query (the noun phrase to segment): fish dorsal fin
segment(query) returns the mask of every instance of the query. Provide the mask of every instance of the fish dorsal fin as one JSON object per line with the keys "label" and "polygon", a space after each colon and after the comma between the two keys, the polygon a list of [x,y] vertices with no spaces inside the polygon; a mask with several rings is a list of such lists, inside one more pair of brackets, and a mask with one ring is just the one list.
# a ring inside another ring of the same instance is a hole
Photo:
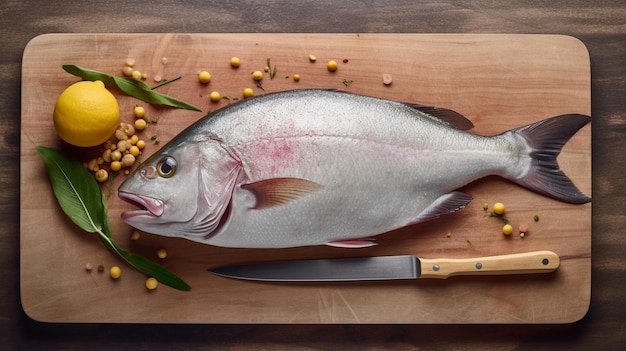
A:
{"label": "fish dorsal fin", "polygon": [[451,126],[457,129],[462,130],[468,130],[473,128],[474,126],[472,122],[464,116],[453,110],[432,106],[423,105],[410,103],[405,103],[405,105],[437,119],[437,120],[442,121]]}
{"label": "fish dorsal fin", "polygon": [[462,192],[455,191],[455,192],[448,193],[441,196],[434,201],[414,219],[409,224],[417,223],[437,218],[442,215],[457,211],[465,207],[472,199],[472,197]]}
{"label": "fish dorsal fin", "polygon": [[251,191],[257,199],[253,209],[263,209],[286,204],[295,199],[308,195],[317,191],[322,188],[322,185],[305,179],[297,178],[274,178],[243,185],[242,186],[243,189]]}

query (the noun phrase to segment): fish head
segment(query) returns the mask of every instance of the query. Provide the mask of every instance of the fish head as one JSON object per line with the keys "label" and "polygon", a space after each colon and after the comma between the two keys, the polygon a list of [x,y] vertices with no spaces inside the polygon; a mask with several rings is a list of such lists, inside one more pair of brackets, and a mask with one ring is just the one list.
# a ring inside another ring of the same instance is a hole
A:
{"label": "fish head", "polygon": [[208,237],[215,233],[226,220],[233,190],[242,174],[242,165],[235,153],[222,145],[219,139],[207,135],[185,138],[181,141],[173,140],[140,165],[119,187],[118,195],[121,199],[139,207],[138,209],[124,211],[121,216],[126,223],[142,231],[172,237]]}

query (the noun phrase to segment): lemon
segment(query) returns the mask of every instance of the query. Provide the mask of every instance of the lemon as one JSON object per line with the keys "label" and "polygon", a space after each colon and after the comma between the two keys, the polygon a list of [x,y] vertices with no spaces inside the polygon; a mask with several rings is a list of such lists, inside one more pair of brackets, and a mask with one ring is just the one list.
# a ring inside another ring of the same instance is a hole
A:
{"label": "lemon", "polygon": [[114,134],[119,124],[119,118],[120,114],[118,102],[111,92],[106,89],[102,81],[82,81],[73,84],[66,88],[57,99],[53,114],[55,130],[60,138],[69,143],[76,146],[87,147],[102,144]]}

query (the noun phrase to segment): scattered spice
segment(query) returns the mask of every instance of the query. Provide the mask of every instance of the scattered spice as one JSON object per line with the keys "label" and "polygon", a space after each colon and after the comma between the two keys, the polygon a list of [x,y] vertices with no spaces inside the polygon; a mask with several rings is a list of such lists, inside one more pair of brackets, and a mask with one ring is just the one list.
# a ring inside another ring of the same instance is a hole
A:
{"label": "scattered spice", "polygon": [[520,233],[524,233],[528,232],[528,225],[527,225],[523,223],[519,225],[519,231]]}
{"label": "scattered spice", "polygon": [[538,215],[534,215],[533,219],[534,219],[535,222],[538,222],[539,220],[539,216]]}
{"label": "scattered spice", "polygon": [[347,59],[343,59],[342,61],[344,64],[349,62],[349,60]]}
{"label": "scattered spice", "polygon": [[351,80],[344,79],[342,82],[346,87],[352,84],[354,82]]}
{"label": "scattered spice", "polygon": [[392,76],[388,74],[383,74],[382,77],[384,86],[385,85],[391,85],[393,80],[392,81]]}
{"label": "scattered spice", "polygon": [[98,265],[97,270],[100,274],[101,273],[104,272],[104,266],[102,265]]}
{"label": "scattered spice", "polygon": [[310,55],[309,53],[308,58],[310,62],[315,62],[316,60],[316,56],[315,56],[311,54]]}
{"label": "scattered spice", "polygon": [[509,224],[505,224],[502,228],[502,233],[507,236],[511,235],[513,231],[513,227]]}
{"label": "scattered spice", "polygon": [[92,264],[90,263],[86,263],[85,265],[85,269],[87,272],[91,272],[93,268]]}
{"label": "scattered spice", "polygon": [[483,205],[483,210],[485,210],[485,211],[489,209],[489,204],[485,202]]}

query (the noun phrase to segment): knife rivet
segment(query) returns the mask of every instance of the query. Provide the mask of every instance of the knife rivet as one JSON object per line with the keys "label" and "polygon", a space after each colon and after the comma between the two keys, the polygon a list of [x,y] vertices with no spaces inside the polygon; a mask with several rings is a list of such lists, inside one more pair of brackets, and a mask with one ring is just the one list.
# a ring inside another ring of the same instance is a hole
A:
{"label": "knife rivet", "polygon": [[482,267],[482,263],[478,262],[478,264],[477,262],[475,266],[478,270],[482,269],[483,265]]}
{"label": "knife rivet", "polygon": [[440,270],[440,266],[438,264],[434,264],[436,265],[433,265],[433,269],[434,271],[438,271]]}
{"label": "knife rivet", "polygon": [[542,260],[542,264],[544,265],[548,265],[549,263],[549,259],[545,258]]}

